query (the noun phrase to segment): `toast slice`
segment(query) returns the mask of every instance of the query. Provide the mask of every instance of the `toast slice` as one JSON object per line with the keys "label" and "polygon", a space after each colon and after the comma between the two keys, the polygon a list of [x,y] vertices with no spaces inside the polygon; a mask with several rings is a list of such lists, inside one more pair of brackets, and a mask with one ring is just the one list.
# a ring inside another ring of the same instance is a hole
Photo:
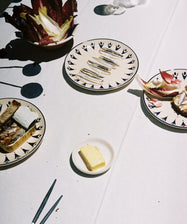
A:
{"label": "toast slice", "polygon": [[179,94],[177,96],[173,97],[172,102],[171,102],[173,107],[175,111],[186,117],[187,117],[187,93],[185,89],[184,91],[183,91]]}
{"label": "toast slice", "polygon": [[[23,144],[36,130],[36,123],[37,115],[36,113],[31,111],[28,107],[21,106],[21,104],[15,100],[13,100],[10,105],[0,116],[0,148],[7,152],[11,152],[13,151]],[[25,126],[26,123],[26,128]]]}
{"label": "toast slice", "polygon": [[1,129],[1,128],[13,115],[16,111],[21,105],[20,103],[15,100],[13,100],[10,105],[0,116],[0,131]]}

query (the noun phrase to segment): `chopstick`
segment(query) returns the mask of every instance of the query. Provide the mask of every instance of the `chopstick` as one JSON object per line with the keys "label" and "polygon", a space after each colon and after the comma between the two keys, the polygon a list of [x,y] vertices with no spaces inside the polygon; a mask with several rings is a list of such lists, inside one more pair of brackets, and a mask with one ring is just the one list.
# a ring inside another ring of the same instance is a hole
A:
{"label": "chopstick", "polygon": [[[37,221],[47,202],[52,191],[56,182],[56,179],[55,179],[48,191],[43,200],[34,217],[32,221],[32,224],[35,224]],[[62,197],[62,194],[55,203],[48,212],[45,216],[40,223],[40,224],[44,224],[45,222],[51,214],[59,202]]]}
{"label": "chopstick", "polygon": [[62,194],[55,203],[47,213],[44,217],[40,223],[40,224],[44,224],[51,214],[61,199],[62,198]]}

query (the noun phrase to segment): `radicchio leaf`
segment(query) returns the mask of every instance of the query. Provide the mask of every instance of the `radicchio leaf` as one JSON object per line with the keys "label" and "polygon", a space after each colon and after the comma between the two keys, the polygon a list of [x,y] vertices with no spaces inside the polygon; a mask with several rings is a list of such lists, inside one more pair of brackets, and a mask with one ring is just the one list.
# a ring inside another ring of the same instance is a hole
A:
{"label": "radicchio leaf", "polygon": [[50,16],[53,20],[59,24],[59,26],[61,26],[63,21],[62,20],[62,0],[31,0],[32,5],[34,13],[34,14],[38,15],[38,9],[41,8],[46,7],[47,9],[48,16]]}
{"label": "radicchio leaf", "polygon": [[[5,21],[11,24],[23,33],[23,38],[29,41],[37,42],[41,45],[44,45],[61,40],[61,39],[65,38],[66,34],[71,32],[74,22],[74,12],[77,12],[77,4],[76,0],[67,0],[62,7],[62,0],[31,0],[32,8],[29,7],[23,4],[19,6],[14,6],[13,10],[13,14],[11,17],[8,13],[4,13]],[[54,34],[45,29],[45,25],[44,20],[40,21],[40,17],[38,17],[39,12],[46,12],[42,15],[46,22],[50,22],[51,18],[54,23],[50,28],[54,28],[59,31]]]}

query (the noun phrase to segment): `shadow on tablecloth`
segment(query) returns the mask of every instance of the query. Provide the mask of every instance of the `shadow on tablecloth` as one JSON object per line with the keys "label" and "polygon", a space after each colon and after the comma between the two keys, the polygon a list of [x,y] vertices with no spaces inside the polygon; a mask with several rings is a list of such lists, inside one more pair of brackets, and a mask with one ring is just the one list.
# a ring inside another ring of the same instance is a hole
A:
{"label": "shadow on tablecloth", "polygon": [[64,56],[65,55],[70,51],[73,45],[73,39],[72,39],[63,45],[61,48],[53,50],[48,50],[38,46],[35,46],[27,42],[22,39],[17,38],[17,39],[10,41],[4,48],[0,49],[0,58],[5,58],[11,60],[16,60],[25,61],[30,60],[36,63],[46,62],[54,60]]}

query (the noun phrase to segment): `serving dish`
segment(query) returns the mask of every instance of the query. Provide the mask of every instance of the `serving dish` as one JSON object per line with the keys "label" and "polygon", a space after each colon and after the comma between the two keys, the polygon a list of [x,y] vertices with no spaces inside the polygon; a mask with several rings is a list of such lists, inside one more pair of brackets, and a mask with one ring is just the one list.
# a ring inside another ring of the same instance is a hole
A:
{"label": "serving dish", "polygon": [[30,43],[30,44],[35,46],[38,47],[48,50],[55,50],[61,48],[67,44],[68,42],[72,41],[75,35],[78,26],[77,22],[73,27],[73,28],[70,34],[68,34],[68,36],[64,38],[60,41],[52,43],[50,43],[46,45],[39,45],[39,43],[38,42],[34,42],[28,41],[26,42]]}
{"label": "serving dish", "polygon": [[1,149],[0,150],[0,169],[15,165],[23,161],[29,157],[37,150],[41,143],[45,133],[46,125],[45,119],[42,113],[36,106],[29,102],[21,99],[9,98],[2,98],[4,99],[0,99],[0,115],[3,111],[7,110],[6,109],[14,99],[19,102],[20,102],[22,106],[28,106],[30,110],[36,112],[38,116],[37,120],[36,121],[36,130],[33,135],[14,151],[12,152],[6,152]]}
{"label": "serving dish", "polygon": [[[123,43],[119,41],[110,39],[102,38],[98,38],[100,39],[95,39],[89,40],[79,44],[72,49],[66,57],[64,64],[65,72],[69,79],[76,85],[84,89],[95,91],[109,91],[121,88],[125,86],[131,82],[135,76],[137,72],[139,66],[139,62],[136,54],[130,47]],[[79,76],[80,70],[84,68],[89,69],[88,61],[94,61],[102,55],[101,52],[104,49],[108,49],[117,54],[122,56],[118,58],[111,58],[112,55],[106,56],[111,59],[118,65],[114,68],[116,69],[112,69],[109,75],[98,72],[100,73],[98,74],[103,76],[102,83],[95,83],[84,80]]]}
{"label": "serving dish", "polygon": [[[177,113],[172,107],[171,100],[162,100],[161,102],[161,106],[159,107],[157,107],[151,103],[151,100],[152,96],[151,96],[144,91],[143,96],[143,101],[146,108],[151,115],[160,122],[164,124],[165,125],[178,129],[180,129],[187,130],[187,117],[182,116],[182,115]],[[181,90],[184,89],[187,84],[187,78],[186,80],[187,74],[187,69],[174,69],[172,70],[167,70],[168,73],[171,74],[177,79],[181,80]],[[149,81],[156,77],[160,78],[160,73],[152,77]]]}
{"label": "serving dish", "polygon": [[[72,160],[76,168],[83,173],[90,175],[98,175],[104,173],[109,170],[112,164],[114,157],[114,150],[111,144],[107,141],[101,138],[88,138],[75,146],[72,153]],[[105,160],[106,165],[104,167],[97,169],[99,170],[92,171],[88,170],[79,153],[81,147],[87,144],[92,145],[98,147],[103,156]]]}

